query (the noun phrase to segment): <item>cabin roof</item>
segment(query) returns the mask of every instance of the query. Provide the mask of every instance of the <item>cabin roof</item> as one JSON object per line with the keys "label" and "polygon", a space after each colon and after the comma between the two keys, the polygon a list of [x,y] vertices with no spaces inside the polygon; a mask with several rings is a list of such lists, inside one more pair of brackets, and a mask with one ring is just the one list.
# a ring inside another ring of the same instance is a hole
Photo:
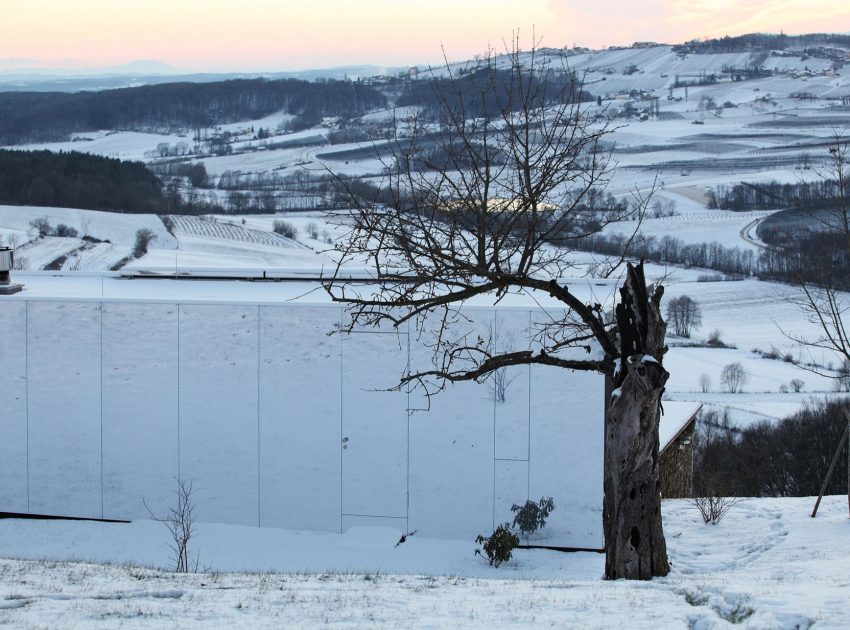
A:
{"label": "cabin roof", "polygon": [[688,427],[702,407],[702,403],[682,401],[663,401],[662,406],[664,412],[660,419],[659,426],[659,454],[665,451]]}

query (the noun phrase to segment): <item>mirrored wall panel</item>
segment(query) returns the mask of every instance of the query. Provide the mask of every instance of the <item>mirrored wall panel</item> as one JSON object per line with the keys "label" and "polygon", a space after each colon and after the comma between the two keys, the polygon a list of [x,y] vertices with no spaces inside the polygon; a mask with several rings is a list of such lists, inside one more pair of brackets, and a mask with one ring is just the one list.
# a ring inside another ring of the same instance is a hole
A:
{"label": "mirrored wall panel", "polygon": [[108,518],[150,518],[146,505],[157,515],[163,515],[174,503],[178,471],[178,323],[177,304],[104,303],[103,308],[103,469],[104,515]]}
{"label": "mirrored wall panel", "polygon": [[278,307],[270,306],[260,308],[260,471],[261,525],[300,530],[341,531],[341,507],[342,401],[341,396],[342,338],[338,333],[341,311],[335,308]]}
{"label": "mirrored wall panel", "polygon": [[179,382],[179,476],[194,486],[198,520],[257,525],[259,521],[258,430],[259,370],[259,337],[258,306],[182,305],[179,312]]}
{"label": "mirrored wall panel", "polygon": [[28,315],[29,445],[30,512],[39,514],[68,515],[99,518],[103,515],[101,440],[101,305],[97,303],[30,302]]}
{"label": "mirrored wall panel", "polygon": [[26,335],[27,302],[8,302],[0,307],[0,410],[0,486],[0,511],[22,513],[28,512],[28,468],[27,453],[28,449],[27,404],[27,339]]}

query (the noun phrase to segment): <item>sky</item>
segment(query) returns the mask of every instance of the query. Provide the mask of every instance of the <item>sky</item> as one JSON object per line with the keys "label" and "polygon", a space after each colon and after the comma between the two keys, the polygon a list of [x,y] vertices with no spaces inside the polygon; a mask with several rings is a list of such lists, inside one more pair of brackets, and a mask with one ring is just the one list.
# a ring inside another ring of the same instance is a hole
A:
{"label": "sky", "polygon": [[542,45],[554,47],[628,45],[635,41],[683,42],[690,39],[755,32],[850,32],[850,2],[843,0],[238,0],[0,0],[0,70],[15,67],[99,67],[153,59],[189,71],[276,71],[365,64],[395,67],[440,62],[444,51],[451,60],[467,59],[490,48],[500,49],[517,29],[524,49],[537,37]]}

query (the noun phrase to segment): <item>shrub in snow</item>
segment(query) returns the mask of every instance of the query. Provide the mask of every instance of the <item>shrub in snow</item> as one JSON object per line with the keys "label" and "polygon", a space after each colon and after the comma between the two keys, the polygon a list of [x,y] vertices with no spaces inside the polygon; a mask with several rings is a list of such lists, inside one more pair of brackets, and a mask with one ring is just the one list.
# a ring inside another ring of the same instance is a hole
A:
{"label": "shrub in snow", "polygon": [[42,237],[49,236],[52,232],[52,227],[47,217],[40,217],[30,222],[30,228],[36,232],[37,236]]}
{"label": "shrub in snow", "polygon": [[151,241],[157,237],[153,232],[153,231],[147,228],[142,228],[136,231],[133,255],[136,258],[140,258],[148,252],[148,247]]}
{"label": "shrub in snow", "polygon": [[288,222],[280,220],[276,220],[274,223],[273,231],[287,238],[294,239],[297,237],[297,229],[295,226]]}
{"label": "shrub in snow", "polygon": [[707,496],[705,497],[696,497],[692,500],[698,509],[705,524],[717,524],[732,507],[742,500],[738,498],[732,498],[721,496]]}
{"label": "shrub in snow", "polygon": [[718,282],[723,281],[723,276],[720,274],[702,274],[697,277],[696,282]]}
{"label": "shrub in snow", "polygon": [[518,528],[523,535],[527,536],[544,527],[549,514],[553,511],[555,507],[552,497],[541,497],[539,503],[528,499],[525,504],[521,506],[516,504],[512,506],[511,511],[515,513],[513,527]]}
{"label": "shrub in snow", "polygon": [[76,238],[78,236],[78,232],[75,228],[68,226],[64,224],[59,224],[56,228],[54,234],[58,237]]}
{"label": "shrub in snow", "polygon": [[721,332],[719,329],[715,329],[715,330],[711,332],[706,342],[707,346],[715,348],[723,348],[727,347],[725,343],[721,340]]}
{"label": "shrub in snow", "polygon": [[503,563],[511,559],[513,550],[519,545],[519,539],[516,534],[510,531],[510,526],[508,522],[498,526],[494,532],[487,538],[480,534],[474,541],[482,547],[475,550],[475,555],[486,555],[491,566],[498,567]]}

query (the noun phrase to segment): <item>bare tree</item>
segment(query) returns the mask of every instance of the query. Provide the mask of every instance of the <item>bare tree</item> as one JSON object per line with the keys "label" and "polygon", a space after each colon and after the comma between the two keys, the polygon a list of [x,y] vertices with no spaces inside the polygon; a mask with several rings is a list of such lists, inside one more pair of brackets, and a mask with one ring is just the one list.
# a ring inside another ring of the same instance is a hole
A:
{"label": "bare tree", "polygon": [[711,379],[708,374],[702,373],[699,379],[699,383],[701,393],[706,393],[711,391]]}
{"label": "bare tree", "polygon": [[699,328],[702,322],[702,316],[700,307],[696,301],[685,294],[677,298],[674,298],[668,301],[666,310],[667,322],[672,325],[675,335],[682,337],[689,338],[693,329]]}
{"label": "bare tree", "polygon": [[[800,291],[789,300],[801,308],[810,322],[816,325],[818,332],[815,336],[806,336],[786,332],[787,337],[808,349],[810,354],[824,351],[838,355],[843,365],[850,365],[850,334],[844,321],[846,312],[850,307],[848,273],[850,269],[850,161],[850,145],[836,137],[835,143],[828,148],[829,160],[827,168],[818,170],[818,176],[831,183],[834,193],[825,198],[821,195],[820,202],[826,205],[825,209],[811,212],[812,227],[799,233],[790,234],[782,253],[788,274]],[[810,362],[798,362],[801,368],[835,378],[841,383],[845,376],[841,369],[834,371],[816,367],[823,362],[819,355]]]}
{"label": "bare tree", "polygon": [[[518,374],[511,374],[508,368],[498,368],[489,374],[489,387],[494,399],[496,403],[505,403],[507,399],[507,393],[508,389],[518,376]],[[512,353],[515,349],[515,339],[513,334],[504,335],[497,336],[496,341],[499,353]],[[492,329],[488,338],[493,339]],[[493,353],[496,349],[490,348],[488,352]]]}
{"label": "bare tree", "polygon": [[189,546],[194,533],[194,491],[192,482],[178,479],[175,494],[175,502],[164,515],[156,515],[145,501],[145,506],[152,519],[163,524],[168,530],[172,538],[171,548],[176,572],[185,573],[198,570],[198,556],[192,557],[189,550]]}
{"label": "bare tree", "polygon": [[743,366],[739,361],[725,365],[721,372],[720,382],[726,389],[730,393],[738,393],[742,391],[744,386],[748,380],[748,376]]}
{"label": "bare tree", "polygon": [[[433,74],[431,100],[438,112],[429,120],[399,121],[387,143],[374,149],[384,155],[385,188],[390,201],[383,203],[349,191],[351,210],[345,222],[349,234],[337,243],[340,265],[324,286],[334,301],[348,305],[349,319],[345,331],[364,326],[416,327],[421,342],[431,350],[431,366],[411,366],[401,375],[399,387],[419,386],[429,397],[453,382],[482,381],[509,366],[531,364],[597,372],[611,379],[614,390],[605,420],[605,462],[603,526],[606,543],[606,578],[648,579],[669,571],[661,520],[658,472],[658,424],[661,394],[669,375],[662,365],[666,327],[659,308],[663,287],[647,288],[642,265],[629,265],[614,315],[594,297],[582,298],[562,279],[576,270],[572,246],[626,214],[642,217],[648,199],[639,196],[631,207],[599,212],[588,200],[589,191],[606,185],[611,167],[602,141],[612,129],[606,119],[595,121],[582,103],[582,84],[567,69],[554,67],[536,50],[521,52],[515,44],[505,57],[489,55],[462,68],[450,65]],[[469,335],[462,306],[473,297],[488,298],[497,303],[510,292],[552,298],[562,306],[535,330],[530,348],[501,352],[496,345]],[[375,281],[367,285],[350,280],[343,270],[346,262],[369,263]]]}

